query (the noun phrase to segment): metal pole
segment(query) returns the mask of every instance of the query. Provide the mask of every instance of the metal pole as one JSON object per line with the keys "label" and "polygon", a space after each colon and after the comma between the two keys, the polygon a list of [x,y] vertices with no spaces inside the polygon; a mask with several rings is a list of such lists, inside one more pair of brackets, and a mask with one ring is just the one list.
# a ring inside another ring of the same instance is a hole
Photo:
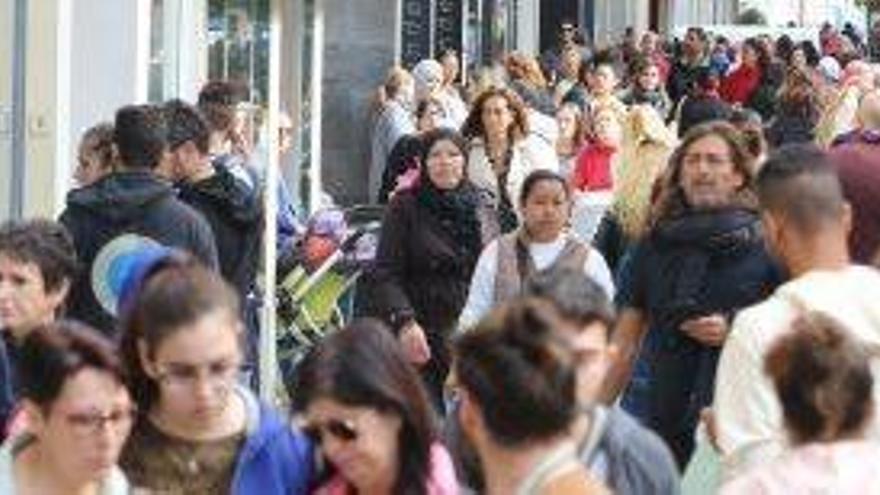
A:
{"label": "metal pole", "polygon": [[268,133],[267,139],[268,157],[265,178],[264,201],[265,228],[264,235],[264,299],[262,309],[260,336],[259,368],[260,376],[260,396],[265,402],[274,403],[278,372],[276,342],[277,306],[276,302],[277,214],[277,194],[279,179],[279,125],[281,61],[281,38],[282,20],[280,0],[271,0],[269,30],[270,42],[269,46],[268,109]]}
{"label": "metal pole", "polygon": [[27,47],[28,0],[15,0],[14,5],[14,16],[12,66],[12,166],[10,200],[10,218],[21,218],[24,213],[24,199],[26,164],[26,122],[27,114],[26,109],[27,65],[26,61]]}
{"label": "metal pole", "polygon": [[323,107],[322,103],[323,85],[322,77],[323,73],[324,21],[324,0],[315,0],[314,5],[313,31],[311,61],[311,99],[310,106],[311,110],[310,143],[309,213],[315,212],[320,204],[322,193],[322,123]]}

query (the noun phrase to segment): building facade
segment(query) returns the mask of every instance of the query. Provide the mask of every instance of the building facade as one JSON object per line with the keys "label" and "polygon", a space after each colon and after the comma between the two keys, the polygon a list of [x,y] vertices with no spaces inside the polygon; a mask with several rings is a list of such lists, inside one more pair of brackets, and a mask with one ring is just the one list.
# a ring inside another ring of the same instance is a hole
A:
{"label": "building facade", "polygon": [[[552,45],[563,20],[580,25],[599,43],[619,39],[625,28],[667,30],[676,25],[730,22],[736,11],[733,0],[337,0],[0,0],[0,219],[34,215],[55,216],[63,206],[65,193],[70,188],[78,141],[85,128],[110,119],[120,105],[180,98],[193,101],[202,83],[213,78],[235,78],[250,84],[253,102],[271,116],[282,110],[290,114],[295,129],[294,150],[285,158],[287,179],[301,192],[304,204],[316,207],[323,190],[345,205],[364,201],[369,145],[370,107],[374,91],[392,64],[410,65],[453,48],[473,65],[489,64],[511,49],[538,55]],[[261,150],[268,156],[266,139]]]}

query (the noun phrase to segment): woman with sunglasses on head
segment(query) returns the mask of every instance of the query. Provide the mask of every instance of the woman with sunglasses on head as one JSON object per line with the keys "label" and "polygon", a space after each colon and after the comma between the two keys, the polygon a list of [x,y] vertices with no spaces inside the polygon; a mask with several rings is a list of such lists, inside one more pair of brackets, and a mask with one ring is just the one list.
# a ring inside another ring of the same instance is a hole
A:
{"label": "woman with sunglasses on head", "polygon": [[21,385],[23,409],[27,424],[27,432],[10,438],[0,451],[0,493],[5,495],[28,494],[74,494],[121,495],[129,493],[125,477],[115,465],[131,426],[133,407],[124,383],[121,367],[112,344],[92,330],[70,322],[50,323],[34,331],[23,342],[17,364]]}
{"label": "woman with sunglasses on head", "polygon": [[449,453],[438,441],[432,409],[418,374],[413,370],[391,333],[377,320],[366,319],[357,321],[327,337],[303,363],[300,369],[294,407],[303,417],[309,431],[320,444],[331,471],[329,480],[315,492],[321,495],[341,495],[351,493],[378,495],[388,494],[449,495],[458,493],[458,486]]}
{"label": "woman with sunglasses on head", "polygon": [[236,293],[218,275],[194,263],[161,262],[152,257],[155,268],[140,268],[141,279],[129,282],[136,287],[123,290],[123,329],[122,352],[140,414],[124,451],[121,464],[135,487],[151,491],[194,494],[300,494],[307,492],[312,470],[311,448],[304,436],[292,428],[276,413],[260,402],[238,382],[242,359],[242,327]]}

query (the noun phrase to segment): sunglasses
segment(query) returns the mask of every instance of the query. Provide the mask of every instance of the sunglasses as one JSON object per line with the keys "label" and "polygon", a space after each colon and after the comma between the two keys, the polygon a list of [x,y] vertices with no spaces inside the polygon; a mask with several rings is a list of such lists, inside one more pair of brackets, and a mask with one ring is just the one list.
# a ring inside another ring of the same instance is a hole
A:
{"label": "sunglasses", "polygon": [[322,423],[318,422],[312,422],[303,428],[304,433],[312,439],[315,443],[320,444],[325,434],[329,434],[338,440],[344,442],[353,442],[359,437],[359,433],[353,423],[349,421],[337,420],[333,419]]}

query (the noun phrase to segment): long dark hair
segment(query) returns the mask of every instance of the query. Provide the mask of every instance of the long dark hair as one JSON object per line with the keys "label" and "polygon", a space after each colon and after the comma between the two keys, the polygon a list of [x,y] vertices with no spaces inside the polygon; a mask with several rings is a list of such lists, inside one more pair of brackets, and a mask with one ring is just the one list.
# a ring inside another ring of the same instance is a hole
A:
{"label": "long dark hair", "polygon": [[436,430],[431,406],[419,376],[407,361],[391,332],[379,320],[363,319],[354,322],[327,337],[303,362],[299,370],[293,407],[296,412],[304,411],[315,399],[326,398],[352,407],[364,407],[396,415],[402,420],[398,438],[399,462],[393,493],[407,495],[422,495],[426,493],[426,482],[430,473],[430,449],[436,438]]}
{"label": "long dark hair", "polygon": [[753,210],[757,211],[757,199],[754,189],[754,159],[747,148],[740,132],[732,124],[722,121],[712,121],[692,127],[685,135],[679,146],[673,153],[662,181],[661,188],[651,216],[651,225],[679,216],[689,209],[685,195],[679,182],[685,154],[693,143],[707,136],[717,136],[726,142],[731,154],[731,158],[736,169],[744,177],[743,185],[734,198],[732,206]]}
{"label": "long dark hair", "polygon": [[164,267],[149,276],[136,296],[127,313],[123,315],[121,349],[123,360],[129,379],[129,387],[141,413],[147,413],[159,397],[159,386],[143,369],[138,350],[139,341],[145,343],[148,353],[152,354],[165,339],[179,331],[183,327],[197,321],[200,317],[219,309],[225,310],[236,319],[239,314],[239,304],[236,292],[216,273],[198,264],[175,263]]}

